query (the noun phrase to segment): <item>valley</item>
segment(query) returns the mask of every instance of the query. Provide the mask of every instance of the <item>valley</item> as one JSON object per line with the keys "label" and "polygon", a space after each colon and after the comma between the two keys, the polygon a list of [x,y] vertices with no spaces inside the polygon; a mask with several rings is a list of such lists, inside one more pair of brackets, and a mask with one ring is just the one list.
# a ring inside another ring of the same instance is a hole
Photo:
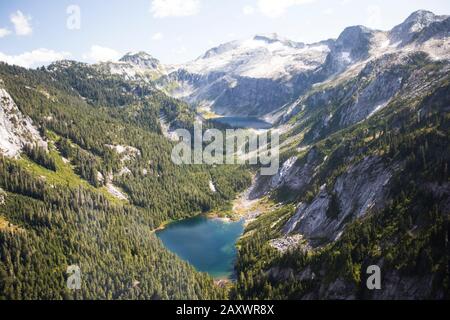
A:
{"label": "valley", "polygon": [[[389,30],[382,31],[360,26],[346,27],[337,38],[310,44],[292,41],[275,34],[259,35],[218,45],[191,62],[166,66],[146,52],[130,52],[117,61],[90,63],[62,60],[34,70],[0,62],[0,299],[73,299],[116,300],[289,299],[322,300],[349,299],[446,299],[450,297],[449,253],[450,185],[450,17],[420,9]],[[176,129],[192,134],[200,121],[202,125],[201,137],[210,128],[223,133],[232,128],[280,133],[279,166],[274,175],[263,175],[259,164],[175,164],[171,155],[179,140]],[[81,290],[70,290],[66,285],[66,269],[72,265],[80,266],[83,276]],[[365,286],[368,265],[381,267],[383,290],[371,290]]]}

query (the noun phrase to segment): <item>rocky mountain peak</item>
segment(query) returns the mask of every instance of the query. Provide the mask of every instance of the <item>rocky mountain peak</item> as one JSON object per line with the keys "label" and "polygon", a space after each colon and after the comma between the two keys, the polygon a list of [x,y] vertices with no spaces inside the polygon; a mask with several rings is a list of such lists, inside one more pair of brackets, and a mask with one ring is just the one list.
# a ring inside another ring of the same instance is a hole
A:
{"label": "rocky mountain peak", "polygon": [[351,47],[355,45],[355,42],[359,42],[362,40],[369,40],[372,35],[373,31],[365,26],[357,25],[358,26],[353,26],[345,28],[343,32],[341,33],[336,42],[337,45],[340,45],[346,47]]}
{"label": "rocky mountain peak", "polygon": [[405,24],[417,24],[428,25],[435,20],[437,16],[432,12],[424,10],[419,10],[414,12],[402,23]]}
{"label": "rocky mountain peak", "polygon": [[398,25],[393,28],[390,32],[391,43],[395,43],[398,42],[403,45],[409,43],[413,39],[414,35],[420,32],[435,22],[439,22],[444,20],[449,16],[439,16],[429,11],[423,10],[418,10],[420,11],[413,12],[405,21]]}
{"label": "rocky mountain peak", "polygon": [[322,70],[328,76],[340,72],[350,65],[356,62],[368,58],[372,38],[374,34],[374,31],[363,26],[352,26],[345,29],[334,43],[331,51],[328,55]]}
{"label": "rocky mountain peak", "polygon": [[258,34],[253,37],[254,42],[255,41],[260,41],[264,42],[268,44],[280,43],[286,46],[296,48],[301,48],[305,46],[305,44],[292,41],[286,38],[282,37],[276,33],[271,33],[273,34]]}
{"label": "rocky mountain peak", "polygon": [[239,47],[240,43],[239,41],[231,41],[220,45],[216,47],[212,48],[207,51],[203,55],[198,58],[198,60],[205,59],[207,59],[221,54]]}
{"label": "rocky mountain peak", "polygon": [[141,51],[142,52],[134,52],[136,53],[130,52],[128,53],[118,61],[130,63],[137,66],[145,68],[157,69],[161,66],[159,60],[158,60],[149,54],[145,52]]}
{"label": "rocky mountain peak", "polygon": [[286,39],[281,37],[276,33],[271,33],[273,34],[258,34],[253,37],[253,40],[258,41],[262,41],[268,43],[268,44],[278,42],[282,42],[286,41]]}

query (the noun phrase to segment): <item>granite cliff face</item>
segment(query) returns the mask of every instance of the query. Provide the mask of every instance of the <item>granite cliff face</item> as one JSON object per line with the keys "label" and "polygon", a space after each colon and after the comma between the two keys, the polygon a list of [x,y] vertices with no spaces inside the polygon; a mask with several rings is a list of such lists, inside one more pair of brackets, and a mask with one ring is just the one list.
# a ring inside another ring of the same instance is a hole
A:
{"label": "granite cliff face", "polygon": [[320,240],[321,244],[324,241],[334,241],[338,240],[346,225],[355,219],[361,218],[371,211],[381,210],[384,206],[386,202],[387,188],[392,175],[389,169],[385,168],[380,158],[366,158],[355,165],[350,166],[347,171],[336,179],[334,185],[328,191],[326,185],[322,186],[319,192],[310,204],[300,203],[297,207],[296,212],[292,218],[288,221],[283,229],[285,234],[298,233],[302,235],[313,244]]}
{"label": "granite cliff face", "polygon": [[32,120],[23,114],[7,91],[1,87],[1,81],[0,83],[0,154],[10,157],[15,157],[19,156],[25,146],[29,144],[34,145],[36,144],[46,149],[47,148],[47,144],[40,135],[38,130],[34,125]]}

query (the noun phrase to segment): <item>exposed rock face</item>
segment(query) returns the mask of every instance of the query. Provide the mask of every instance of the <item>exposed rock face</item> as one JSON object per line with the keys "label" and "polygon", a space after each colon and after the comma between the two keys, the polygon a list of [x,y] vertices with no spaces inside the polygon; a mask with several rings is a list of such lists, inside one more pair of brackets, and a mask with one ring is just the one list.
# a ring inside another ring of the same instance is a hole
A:
{"label": "exposed rock face", "polygon": [[127,62],[132,64],[138,67],[157,70],[161,68],[161,65],[159,61],[147,53],[143,52],[139,52],[137,53],[129,53],[120,59],[121,62]]}
{"label": "exposed rock face", "polygon": [[128,200],[128,198],[125,193],[124,193],[117,187],[114,184],[110,182],[106,184],[106,187],[109,193],[116,198],[120,200],[124,201]]}
{"label": "exposed rock face", "polygon": [[[401,24],[395,27],[390,31],[390,35],[391,43],[397,43],[403,46],[404,45],[411,43],[418,34],[429,27],[431,25],[437,22],[441,22],[449,16],[438,16],[428,11],[420,10],[413,13]],[[427,33],[432,34],[432,31]],[[437,25],[433,26],[434,29]]]}
{"label": "exposed rock face", "polygon": [[281,185],[284,181],[290,174],[293,167],[298,158],[294,156],[285,161],[282,166],[278,171],[276,175],[272,177],[271,184],[271,188],[275,188]]}
{"label": "exposed rock face", "polygon": [[174,128],[173,124],[168,121],[167,116],[167,115],[160,111],[160,115],[159,119],[161,130],[164,136],[169,140],[178,142],[179,138]]}
{"label": "exposed rock face", "polygon": [[298,193],[303,192],[310,182],[314,174],[315,167],[321,162],[315,149],[314,148],[309,151],[304,164],[299,164],[297,157],[292,157],[285,161],[277,173],[277,174],[272,177],[262,176],[258,176],[250,193],[250,198],[252,199],[260,197],[280,187],[285,186],[294,192]]}
{"label": "exposed rock face", "polygon": [[173,82],[177,84],[169,93],[175,97],[180,98],[192,104],[199,104],[203,106],[213,107],[214,112],[223,115],[259,116],[267,113],[273,110],[273,106],[281,107],[291,99],[294,93],[291,87],[282,81],[264,78],[255,78],[227,75],[221,72],[215,72],[205,75],[192,74],[184,70],[180,70],[171,74],[165,82],[169,84]]}
{"label": "exposed rock face", "polygon": [[433,275],[427,275],[420,277],[415,276],[413,277],[409,277],[404,275],[400,275],[397,271],[390,271],[384,275],[382,283],[382,290],[375,290],[371,292],[370,298],[377,300],[420,300],[429,299],[430,297],[434,297],[434,299],[444,299],[444,292],[433,292],[432,284],[434,280]]}
{"label": "exposed rock face", "polygon": [[103,62],[92,65],[92,69],[103,75],[110,76],[118,76],[128,81],[143,83],[147,85],[153,85],[153,81],[166,74],[166,69],[160,62],[149,54],[144,52],[138,52],[134,53],[130,52],[123,56],[119,61],[115,62],[110,61],[108,62]]}
{"label": "exposed rock face", "polygon": [[426,28],[425,28],[418,33],[416,37],[418,43],[423,43],[429,40],[434,37],[440,39],[444,39],[450,37],[450,17],[447,17],[447,18],[441,21],[437,21],[432,23]]}
{"label": "exposed rock face", "polygon": [[270,240],[269,243],[272,247],[283,253],[284,252],[291,249],[308,250],[308,246],[307,245],[303,245],[299,242],[301,241],[303,237],[302,236],[297,234],[297,235],[290,236],[286,236],[281,238],[275,239]]}
{"label": "exposed rock face", "polygon": [[[294,93],[291,87],[280,81],[275,81],[271,79],[237,78],[235,84],[230,85],[226,82],[227,87],[221,87],[224,89],[221,95],[217,96],[214,102],[214,111],[222,115],[261,116],[270,112],[275,108],[281,107],[292,99]],[[221,84],[225,84],[223,81]]]}
{"label": "exposed rock face", "polygon": [[115,151],[117,154],[121,156],[121,157],[120,161],[123,163],[129,161],[129,160],[138,158],[142,155],[141,154],[140,150],[136,148],[131,146],[113,145],[107,145],[105,146]]}
{"label": "exposed rock face", "polygon": [[5,200],[7,195],[5,191],[1,188],[0,189],[0,205],[4,205],[5,204]]}
{"label": "exposed rock face", "polygon": [[[323,185],[319,193],[309,205],[302,203],[298,208],[295,214],[287,223],[284,230],[291,233],[296,232],[301,234],[311,240],[315,238],[322,238],[327,236],[331,238],[333,236],[333,232],[336,227],[336,223],[327,217],[327,213],[331,198],[328,194],[324,186]],[[327,226],[330,224],[334,224],[331,228]]]}
{"label": "exposed rock face", "polygon": [[209,188],[211,192],[216,193],[217,191],[215,186],[213,182],[214,181],[209,181]]}
{"label": "exposed rock face", "polygon": [[341,113],[340,125],[343,126],[351,125],[367,118],[386,107],[392,98],[399,92],[402,87],[403,82],[409,75],[402,66],[407,64],[409,60],[407,57],[396,64],[397,60],[397,55],[390,56],[390,55],[367,64],[358,77],[360,79],[354,87],[352,91],[354,99],[345,107]]}
{"label": "exposed rock face", "polygon": [[323,77],[328,77],[337,73],[341,72],[347,68],[348,66],[360,61],[367,59],[369,55],[370,46],[373,35],[373,31],[363,26],[352,26],[354,27],[349,27],[344,30],[334,44],[323,65],[318,72]]}
{"label": "exposed rock face", "polygon": [[319,296],[321,299],[334,300],[353,300],[357,297],[352,293],[356,291],[356,287],[354,284],[350,283],[344,279],[338,278],[330,284],[327,285],[323,283],[320,288],[318,293],[318,297],[313,298],[317,300]]}
{"label": "exposed rock face", "polygon": [[294,88],[293,82],[298,83],[302,75],[315,69],[323,63],[329,50],[330,42],[324,42],[308,45],[283,39],[274,34],[269,36],[256,36],[251,39],[240,41],[235,41],[221,45],[208,51],[202,56],[196,60],[181,66],[175,71],[169,74],[167,78],[161,81],[161,87],[167,87],[169,83],[177,83],[168,91],[171,95],[182,98],[188,102],[211,106],[215,112],[224,115],[232,115],[261,116],[281,107],[293,98],[298,90]]}
{"label": "exposed rock face", "polygon": [[[407,276],[399,274],[399,272],[391,270],[382,275],[381,290],[365,290],[362,296],[363,299],[384,300],[421,300],[433,298],[434,299],[444,299],[444,292],[434,292],[432,284],[435,280],[433,275],[417,276]],[[319,288],[305,296],[301,299],[327,299],[350,300],[356,299],[355,293],[358,289],[353,282],[347,280],[339,277],[330,283],[323,282]],[[380,261],[377,265],[382,266],[384,262]],[[306,272],[304,272],[294,277],[300,278],[300,275]]]}
{"label": "exposed rock face", "polygon": [[340,216],[346,217],[353,212],[357,218],[361,217],[373,208],[378,209],[382,209],[378,206],[384,202],[386,195],[386,187],[389,181],[392,176],[391,169],[386,168],[381,159],[375,157],[365,158],[365,159],[356,165],[350,167],[348,171],[337,179],[335,184],[334,191],[339,200]]}
{"label": "exposed rock face", "polygon": [[[382,55],[362,65],[361,69],[350,71],[335,79],[323,83],[320,88],[310,91],[287,108],[279,123],[292,123],[291,118],[302,112],[302,116],[295,126],[301,127],[304,122],[314,120],[313,124],[306,133],[308,144],[321,139],[339,130],[365,120],[376,115],[381,111],[390,107],[392,102],[399,98],[419,96],[432,84],[438,81],[448,72],[448,63],[436,74],[428,75],[421,67],[421,63],[427,63],[432,61],[431,57],[423,52],[411,51],[413,52],[396,52]],[[450,45],[448,50],[450,54]]]}
{"label": "exposed rock face", "polygon": [[32,120],[21,112],[7,91],[1,88],[0,89],[0,153],[8,157],[17,157],[21,152],[24,146],[28,144],[37,144],[42,147],[47,148],[47,144],[40,135],[37,129],[33,124]]}
{"label": "exposed rock face", "polygon": [[372,157],[365,159],[357,164],[350,167],[348,171],[337,178],[331,193],[327,190],[326,186],[322,186],[320,191],[310,204],[300,203],[295,214],[286,224],[283,230],[285,234],[295,233],[299,233],[309,240],[313,244],[319,244],[325,239],[329,241],[333,240],[337,240],[340,236],[346,224],[354,219],[362,217],[370,211],[382,209],[386,201],[388,183],[392,175],[391,169],[386,168],[380,158]]}

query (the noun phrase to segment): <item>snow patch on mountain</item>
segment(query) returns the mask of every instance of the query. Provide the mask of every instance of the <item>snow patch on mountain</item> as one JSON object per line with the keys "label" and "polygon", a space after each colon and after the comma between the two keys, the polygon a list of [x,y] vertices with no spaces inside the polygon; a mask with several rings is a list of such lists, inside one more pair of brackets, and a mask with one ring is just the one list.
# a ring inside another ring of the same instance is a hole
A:
{"label": "snow patch on mountain", "polygon": [[292,75],[294,73],[314,69],[324,61],[329,50],[328,46],[322,43],[307,45],[282,39],[274,35],[270,37],[266,36],[255,36],[254,38],[240,41],[234,41],[210,50],[204,55],[196,60],[179,67],[191,73],[203,75],[215,72],[225,73],[230,75],[253,78],[261,78],[278,79]]}

